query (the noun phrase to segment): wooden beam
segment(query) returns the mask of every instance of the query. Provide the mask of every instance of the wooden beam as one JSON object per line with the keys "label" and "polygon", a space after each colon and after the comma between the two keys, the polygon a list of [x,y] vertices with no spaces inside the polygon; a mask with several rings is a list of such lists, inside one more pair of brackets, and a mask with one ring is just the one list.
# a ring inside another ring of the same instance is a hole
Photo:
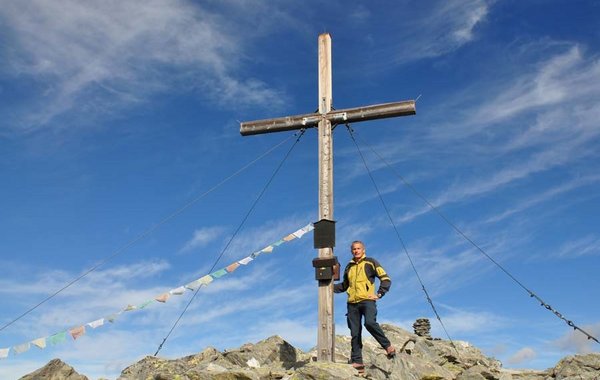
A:
{"label": "wooden beam", "polygon": [[406,101],[394,102],[374,105],[329,111],[325,114],[315,113],[252,121],[240,123],[240,134],[243,136],[285,131],[316,127],[324,117],[334,124],[346,123],[372,120],[402,116],[416,115],[416,107],[414,99]]}
{"label": "wooden beam", "polygon": [[[319,36],[319,112],[322,116],[318,124],[319,176],[319,220],[325,219],[334,220],[333,211],[333,155],[332,122],[325,116],[331,111],[332,103],[332,72],[331,39],[330,35],[326,33]],[[333,299],[333,280],[318,280],[318,319],[317,348],[317,360],[333,362],[335,357],[335,331]],[[333,247],[318,249],[318,258],[333,258]]]}

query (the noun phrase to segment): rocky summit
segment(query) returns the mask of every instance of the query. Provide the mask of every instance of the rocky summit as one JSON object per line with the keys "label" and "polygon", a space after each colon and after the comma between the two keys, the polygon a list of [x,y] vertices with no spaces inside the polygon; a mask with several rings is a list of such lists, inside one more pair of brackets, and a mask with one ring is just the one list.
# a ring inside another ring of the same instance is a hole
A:
{"label": "rocky summit", "polygon": [[[315,380],[361,379],[438,380],[600,380],[600,354],[575,355],[564,358],[555,367],[542,371],[504,369],[499,361],[482,354],[480,350],[466,342],[458,341],[453,342],[425,337],[410,333],[398,327],[382,324],[383,328],[397,350],[397,355],[390,359],[372,338],[364,338],[363,354],[365,361],[365,373],[361,375],[348,364],[350,353],[350,337],[336,336],[336,362],[316,362],[316,350],[305,353],[294,347],[279,336],[274,336],[254,344],[246,344],[236,349],[221,352],[213,348],[207,348],[197,354],[173,360],[148,356],[123,370],[118,380],[296,380],[306,379]],[[87,378],[56,358],[42,368],[20,379],[82,380]]]}

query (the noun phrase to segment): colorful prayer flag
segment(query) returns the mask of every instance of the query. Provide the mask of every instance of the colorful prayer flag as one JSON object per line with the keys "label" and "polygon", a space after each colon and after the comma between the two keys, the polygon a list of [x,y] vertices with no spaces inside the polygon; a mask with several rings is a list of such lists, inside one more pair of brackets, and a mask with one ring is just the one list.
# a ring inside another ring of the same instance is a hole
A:
{"label": "colorful prayer flag", "polygon": [[103,325],[105,321],[104,318],[100,318],[100,319],[87,323],[87,325],[94,329]]}
{"label": "colorful prayer flag", "polygon": [[225,268],[227,272],[231,273],[232,272],[236,270],[240,265],[238,262],[234,262]]}
{"label": "colorful prayer flag", "polygon": [[227,274],[228,273],[225,269],[221,269],[211,274],[211,276],[215,278],[219,278]]}
{"label": "colorful prayer flag", "polygon": [[126,308],[118,312],[96,320],[75,328],[57,333],[48,337],[39,338],[13,347],[0,349],[0,359],[8,358],[11,348],[17,355],[27,351],[34,345],[42,350],[48,345],[56,345],[65,341],[68,332],[75,340],[86,334],[86,326],[96,328],[105,324],[105,321],[114,322],[120,314],[127,311],[131,311],[145,308],[154,301],[165,302],[169,299],[171,295],[180,295],[184,294],[187,288],[194,290],[202,286],[206,286],[214,280],[234,271],[241,265],[246,265],[252,261],[262,253],[271,253],[274,248],[284,243],[301,237],[308,232],[314,229],[314,225],[310,224],[288,235],[276,242],[226,267],[183,286],[173,289],[166,293],[156,296],[154,299],[146,301],[138,306],[129,304]]}
{"label": "colorful prayer flag", "polygon": [[274,247],[271,245],[270,245],[266,247],[261,250],[261,252],[266,253],[271,253],[273,251]]}
{"label": "colorful prayer flag", "polygon": [[161,295],[160,295],[155,298],[156,301],[164,303],[169,299],[171,294],[169,293],[165,293]]}
{"label": "colorful prayer flag", "polygon": [[305,234],[310,231],[314,229],[314,226],[311,224],[308,225],[298,230],[293,233],[296,237],[300,238]]}
{"label": "colorful prayer flag", "polygon": [[64,331],[53,335],[47,338],[47,342],[53,345],[55,345],[64,342],[66,339],[66,331]]}
{"label": "colorful prayer flag", "polygon": [[185,289],[186,288],[190,290],[194,291],[203,285],[198,278],[197,280],[196,280],[185,285]]}
{"label": "colorful prayer flag", "polygon": [[32,341],[31,342],[32,344],[41,349],[43,349],[45,348],[47,343],[46,344],[46,339],[44,336],[43,338],[39,338]]}
{"label": "colorful prayer flag", "polygon": [[30,343],[28,342],[13,347],[13,350],[16,354],[20,354],[25,352],[29,350],[30,348]]}
{"label": "colorful prayer flag", "polygon": [[296,236],[292,233],[282,239],[287,242],[292,240],[296,238]]}
{"label": "colorful prayer flag", "polygon": [[207,286],[209,284],[213,281],[213,277],[210,276],[212,275],[206,275],[202,277],[197,281],[199,281],[201,285]]}
{"label": "colorful prayer flag", "polygon": [[85,335],[85,326],[79,326],[69,330],[69,332],[70,334],[74,340],[75,340],[84,335]]}
{"label": "colorful prayer flag", "polygon": [[243,264],[241,265],[246,265],[253,260],[253,258],[249,256],[250,257],[247,257],[243,259],[238,261],[238,263]]}
{"label": "colorful prayer flag", "polygon": [[181,295],[185,293],[185,288],[184,286],[180,286],[180,287],[170,290],[169,293],[173,295]]}

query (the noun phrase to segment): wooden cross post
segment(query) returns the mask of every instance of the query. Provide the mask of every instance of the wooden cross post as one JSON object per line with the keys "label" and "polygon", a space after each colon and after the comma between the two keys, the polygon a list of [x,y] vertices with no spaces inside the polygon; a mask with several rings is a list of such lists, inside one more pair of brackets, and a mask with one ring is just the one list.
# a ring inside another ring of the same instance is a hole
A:
{"label": "wooden cross post", "polygon": [[[243,136],[318,127],[319,173],[319,220],[333,220],[333,158],[332,125],[416,114],[415,101],[412,100],[353,108],[332,111],[332,82],[331,37],[326,33],[320,35],[318,40],[319,58],[319,112],[315,113],[240,123],[240,132]],[[333,299],[333,280],[326,281],[319,280],[318,295],[318,311],[319,319],[317,345],[317,360],[334,362],[335,346],[335,333]],[[317,249],[319,258],[333,258],[333,247]]]}

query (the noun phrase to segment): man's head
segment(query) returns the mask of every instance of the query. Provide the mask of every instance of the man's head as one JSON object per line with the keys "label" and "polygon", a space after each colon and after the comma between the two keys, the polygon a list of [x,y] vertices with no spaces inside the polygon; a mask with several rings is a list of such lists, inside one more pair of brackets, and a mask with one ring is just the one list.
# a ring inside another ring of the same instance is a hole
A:
{"label": "man's head", "polygon": [[363,242],[361,241],[353,241],[351,245],[351,252],[353,256],[355,261],[357,261],[361,259],[365,254],[365,247]]}

